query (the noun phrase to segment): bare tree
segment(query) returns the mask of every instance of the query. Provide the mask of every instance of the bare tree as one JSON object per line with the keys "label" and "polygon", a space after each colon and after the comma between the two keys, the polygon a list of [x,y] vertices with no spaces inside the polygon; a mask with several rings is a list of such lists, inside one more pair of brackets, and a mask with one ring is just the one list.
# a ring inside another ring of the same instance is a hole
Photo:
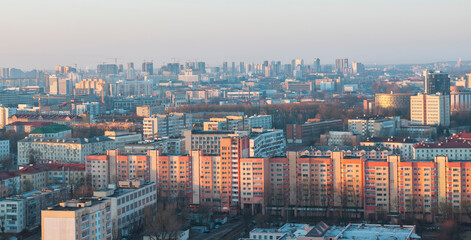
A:
{"label": "bare tree", "polygon": [[149,206],[144,209],[144,228],[143,233],[148,236],[149,240],[177,240],[178,234],[182,226],[182,219],[178,217],[178,215],[175,207],[169,204],[165,205],[164,203],[157,203],[159,204]]}
{"label": "bare tree", "polygon": [[42,154],[39,150],[31,149],[28,152],[28,158],[29,164],[34,164],[41,158]]}

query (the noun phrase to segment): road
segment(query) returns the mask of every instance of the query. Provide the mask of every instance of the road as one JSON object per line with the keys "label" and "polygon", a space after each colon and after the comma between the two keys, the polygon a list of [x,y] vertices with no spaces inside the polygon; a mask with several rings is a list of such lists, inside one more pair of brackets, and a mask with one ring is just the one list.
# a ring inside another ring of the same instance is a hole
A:
{"label": "road", "polygon": [[230,235],[234,236],[234,235],[239,233],[244,229],[243,226],[243,220],[238,220],[240,221],[227,223],[223,225],[221,225],[219,229],[212,229],[210,233],[192,233],[191,232],[190,239],[201,240],[218,240],[223,239],[226,235],[230,236]]}

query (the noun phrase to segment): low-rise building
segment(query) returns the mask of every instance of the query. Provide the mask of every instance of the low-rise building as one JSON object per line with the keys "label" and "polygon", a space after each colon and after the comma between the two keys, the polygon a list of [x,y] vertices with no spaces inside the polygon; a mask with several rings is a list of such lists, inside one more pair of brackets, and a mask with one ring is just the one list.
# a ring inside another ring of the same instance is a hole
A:
{"label": "low-rise building", "polygon": [[36,164],[24,167],[14,173],[20,177],[21,192],[44,188],[53,185],[62,184],[75,186],[79,186],[85,183],[85,164],[71,164],[49,163],[44,163],[40,164]]}
{"label": "low-rise building", "polygon": [[125,145],[128,144],[136,143],[142,140],[142,134],[133,132],[119,131],[105,131],[105,137],[107,137],[115,141],[115,144],[116,148],[120,148],[120,149],[124,148]]}
{"label": "low-rise building", "polygon": [[0,172],[0,198],[3,198],[11,195],[15,195],[19,193],[20,191],[20,176],[19,176],[14,172]]}
{"label": "low-rise building", "polygon": [[406,240],[421,239],[415,232],[415,225],[392,225],[370,224],[358,224],[350,223],[346,226],[330,226],[321,221],[315,226],[311,226],[307,224],[300,224],[288,223],[277,229],[270,229],[256,228],[251,231],[248,238],[242,238],[238,240],[274,239],[308,240],[347,240],[364,239],[387,240],[393,239],[400,240]]}

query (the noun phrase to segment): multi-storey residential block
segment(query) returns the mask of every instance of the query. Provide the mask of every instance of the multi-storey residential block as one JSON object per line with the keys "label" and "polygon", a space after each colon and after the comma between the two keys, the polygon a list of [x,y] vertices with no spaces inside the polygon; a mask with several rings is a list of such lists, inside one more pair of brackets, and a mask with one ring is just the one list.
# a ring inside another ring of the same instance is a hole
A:
{"label": "multi-storey residential block", "polygon": [[107,187],[110,184],[116,184],[121,181],[132,179],[140,179],[148,181],[150,176],[149,169],[149,159],[148,155],[128,154],[123,153],[119,150],[110,150],[105,154],[90,155],[86,157],[86,170],[87,180],[94,188],[99,189]]}
{"label": "multi-storey residential block", "polygon": [[18,141],[18,165],[24,165],[29,163],[30,154],[34,151],[38,154],[40,159],[59,161],[63,163],[85,163],[85,156],[97,153],[104,153],[109,149],[115,149],[115,144],[113,140],[107,137],[99,136],[101,137],[87,138],[41,138],[31,137]]}
{"label": "multi-storey residential block", "polygon": [[112,225],[116,227],[122,236],[127,236],[144,225],[145,208],[148,207],[155,206],[157,202],[157,193],[156,184],[152,182],[145,182],[142,180],[131,180],[127,181],[118,181],[118,188],[108,188],[94,191],[94,197],[109,199],[111,204],[111,213]]}
{"label": "multi-storey residential block", "polygon": [[320,135],[332,130],[342,130],[342,120],[338,119],[339,120],[313,121],[309,121],[303,124],[288,124],[286,127],[286,137],[288,143],[295,143],[308,144],[313,143],[320,138]]}
{"label": "multi-storey residential block", "polygon": [[5,107],[2,105],[0,105],[0,129],[4,127],[10,123],[9,120],[10,117],[14,114],[16,114],[17,110],[16,108],[10,107]]}
{"label": "multi-storey residential block", "polygon": [[111,240],[113,229],[111,218],[111,204],[109,199],[87,199],[71,200],[61,203],[60,205],[50,209],[41,211],[41,229],[42,239],[46,240],[59,239],[74,239],[79,240],[84,239],[97,240],[102,239]]}
{"label": "multi-storey residential block", "polygon": [[5,232],[14,233],[19,233],[25,230],[32,230],[38,227],[41,222],[41,211],[70,198],[70,194],[71,190],[70,186],[51,186],[51,187],[38,190],[34,190],[0,200],[0,212],[6,213],[6,220]]}
{"label": "multi-storey residential block", "polygon": [[325,145],[334,146],[346,146],[344,145],[351,146],[356,146],[360,140],[360,136],[347,131],[329,131],[329,132],[320,136],[320,142]]}
{"label": "multi-storey residential block", "polygon": [[15,195],[19,193],[20,191],[20,176],[13,172],[0,172],[0,198],[3,198],[11,195]]}
{"label": "multi-storey residential block", "polygon": [[3,159],[9,156],[10,156],[10,140],[0,140],[0,159]]}
{"label": "multi-storey residential block", "polygon": [[262,128],[253,128],[249,136],[250,140],[250,148],[249,157],[267,157],[272,156],[279,155],[283,153],[286,146],[285,138],[282,130],[271,129],[269,130],[265,130]]}
{"label": "multi-storey residential block", "polygon": [[413,146],[413,158],[423,160],[429,160],[442,155],[447,157],[452,160],[458,160],[465,161],[471,159],[471,134],[467,133],[460,133],[447,138],[443,141],[439,142],[424,142],[418,143]]}
{"label": "multi-storey residential block", "polygon": [[352,132],[355,134],[361,135],[363,137],[388,137],[394,135],[395,128],[399,127],[399,117],[389,118],[379,118],[373,117],[371,118],[366,118],[348,119],[348,131]]}
{"label": "multi-storey residential block", "polygon": [[362,157],[366,159],[387,159],[388,156],[392,154],[392,150],[383,146],[324,146],[312,146],[309,150],[301,151],[302,154],[316,156],[325,156],[330,157],[333,152],[342,152],[346,156],[353,156]]}
{"label": "multi-storey residential block", "polygon": [[150,117],[157,114],[163,114],[163,113],[165,110],[165,106],[161,105],[144,105],[142,106],[137,106],[136,109],[136,114],[137,116],[146,117]]}
{"label": "multi-storey residential block", "polygon": [[[243,137],[247,135],[247,132],[224,131],[210,131],[188,130],[184,130],[185,142],[185,148],[187,153],[194,151],[203,151],[204,154],[214,154],[219,155],[221,148],[221,139],[225,137]],[[245,137],[247,142],[248,144],[248,139],[249,138]]]}
{"label": "multi-storey residential block", "polygon": [[434,94],[428,95],[419,93],[417,96],[411,96],[411,124],[416,125],[430,125],[445,126],[445,127],[450,125],[450,95]]}
{"label": "multi-storey residential block", "polygon": [[165,115],[155,115],[149,118],[144,118],[143,125],[143,134],[146,139],[153,139],[157,137],[173,136],[177,136],[182,134],[185,129],[191,129],[192,124],[191,115],[182,113],[172,113]]}
{"label": "multi-storey residential block", "polygon": [[58,185],[62,184],[75,186],[79,186],[85,183],[85,168],[84,164],[72,164],[50,163],[44,163],[40,164],[36,164],[24,167],[14,173],[20,177],[21,191],[28,191],[34,189],[39,189],[47,187],[53,185]]}
{"label": "multi-storey residential block", "polygon": [[417,142],[416,140],[410,138],[392,137],[385,138],[383,137],[375,137],[371,138],[368,138],[360,143],[361,146],[375,146],[379,145],[383,146],[392,150],[392,154],[398,154],[403,158],[408,159],[412,159],[413,157],[413,146],[418,143]]}

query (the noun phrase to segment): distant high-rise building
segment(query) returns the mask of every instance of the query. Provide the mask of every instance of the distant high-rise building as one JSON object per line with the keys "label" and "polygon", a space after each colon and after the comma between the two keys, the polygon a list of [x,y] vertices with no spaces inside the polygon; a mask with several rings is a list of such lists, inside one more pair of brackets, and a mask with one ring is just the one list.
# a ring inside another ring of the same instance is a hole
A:
{"label": "distant high-rise building", "polygon": [[126,75],[127,79],[134,79],[135,77],[135,73],[134,64],[133,62],[129,62],[127,65],[127,73]]}
{"label": "distant high-rise building", "polygon": [[295,59],[293,60],[292,61],[292,66],[293,70],[301,70],[301,69],[304,65],[304,61],[301,59]]}
{"label": "distant high-rise building", "polygon": [[438,93],[436,94],[419,94],[416,96],[411,96],[411,123],[417,125],[429,125],[450,126],[450,96]]}
{"label": "distant high-rise building", "polygon": [[205,62],[197,62],[197,70],[204,74],[205,72],[206,74],[206,67]]}
{"label": "distant high-rise building", "polygon": [[348,58],[344,58],[346,59],[336,59],[335,62],[335,68],[338,73],[343,73],[348,67]]}
{"label": "distant high-rise building", "polygon": [[114,64],[100,64],[98,65],[97,66],[97,74],[104,76],[112,74],[118,74],[119,70],[118,65]]}
{"label": "distant high-rise building", "polygon": [[222,69],[223,73],[227,73],[228,71],[228,63],[227,62],[223,62],[223,64]]}
{"label": "distant high-rise building", "polygon": [[234,74],[236,73],[236,66],[235,62],[232,62],[231,65],[231,73]]}
{"label": "distant high-rise building", "polygon": [[58,83],[58,95],[67,95],[72,93],[72,88],[70,79],[64,78],[59,78]]}
{"label": "distant high-rise building", "polygon": [[424,80],[425,85],[424,89],[424,93],[427,94],[434,94],[439,93],[443,95],[450,95],[450,79],[447,73],[444,73],[440,71],[435,71],[425,70],[423,73],[425,79]]}
{"label": "distant high-rise building", "polygon": [[142,72],[147,73],[149,75],[153,75],[153,63],[151,62],[144,62],[142,65]]}
{"label": "distant high-rise building", "polygon": [[59,91],[59,78],[55,75],[50,75],[49,78],[49,94],[54,95],[58,95]]}
{"label": "distant high-rise building", "polygon": [[68,66],[56,66],[55,68],[56,74],[66,74],[72,72],[76,72],[76,69],[72,67]]}
{"label": "distant high-rise building", "polygon": [[358,62],[352,62],[352,69],[354,74],[360,74],[364,72],[365,71],[365,67],[362,63]]}
{"label": "distant high-rise building", "polygon": [[244,62],[240,62],[239,65],[239,73],[246,73],[245,63]]}
{"label": "distant high-rise building", "polygon": [[321,72],[320,58],[319,60],[319,58],[315,58],[313,64],[313,72],[317,73]]}

